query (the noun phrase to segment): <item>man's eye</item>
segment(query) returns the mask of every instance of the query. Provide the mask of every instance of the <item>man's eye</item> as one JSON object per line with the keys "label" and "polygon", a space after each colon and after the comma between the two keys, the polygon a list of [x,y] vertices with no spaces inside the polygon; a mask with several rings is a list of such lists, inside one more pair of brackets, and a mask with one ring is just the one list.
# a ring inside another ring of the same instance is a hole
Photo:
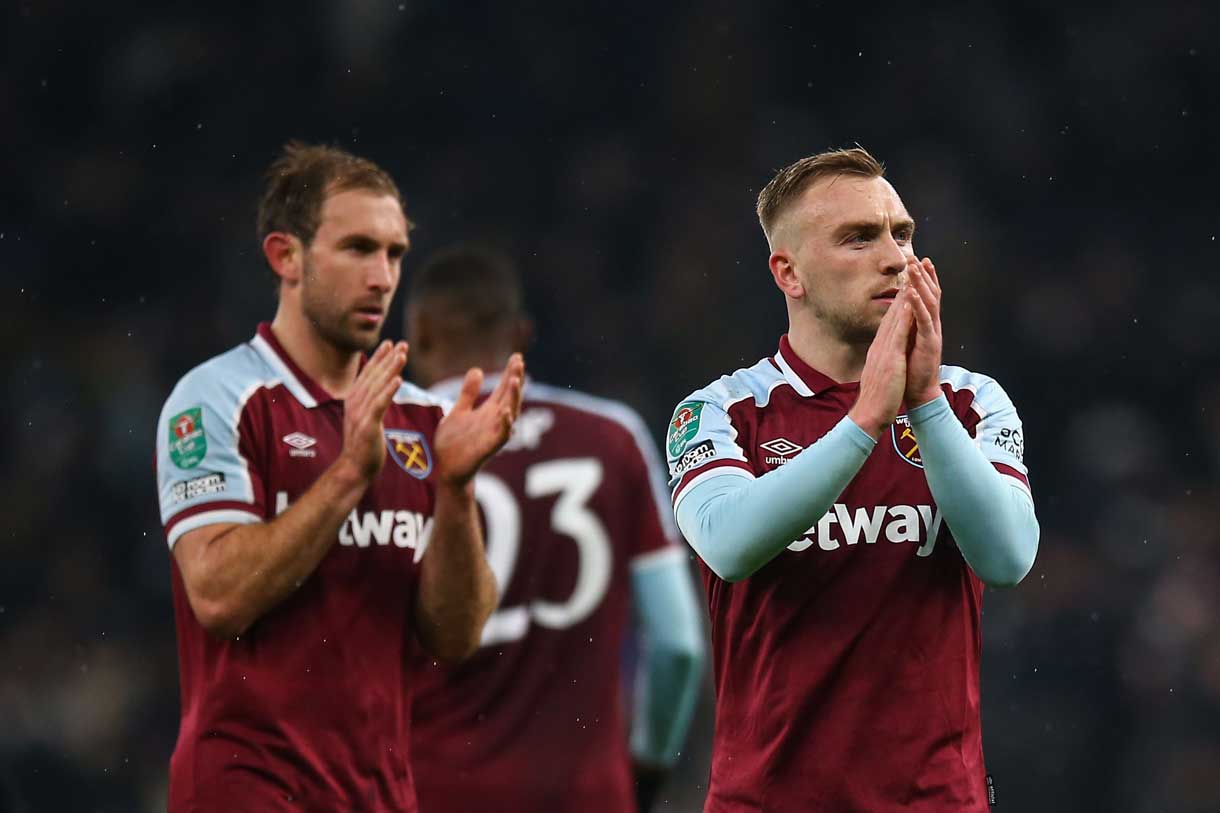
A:
{"label": "man's eye", "polygon": [[849,238],[850,242],[859,244],[866,243],[870,240],[869,235],[861,233],[853,235]]}
{"label": "man's eye", "polygon": [[909,242],[912,237],[911,231],[907,229],[902,229],[895,233],[895,239],[899,242]]}

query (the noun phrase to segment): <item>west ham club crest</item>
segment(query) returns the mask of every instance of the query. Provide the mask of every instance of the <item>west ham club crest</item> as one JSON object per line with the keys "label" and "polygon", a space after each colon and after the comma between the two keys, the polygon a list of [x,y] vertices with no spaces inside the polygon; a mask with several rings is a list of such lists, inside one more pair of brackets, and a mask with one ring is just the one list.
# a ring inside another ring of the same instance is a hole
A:
{"label": "west ham club crest", "polygon": [[430,474],[433,464],[430,449],[424,435],[415,431],[395,429],[386,429],[384,433],[388,452],[397,465],[416,479],[424,479]]}
{"label": "west ham club crest", "polygon": [[909,417],[905,415],[898,415],[891,427],[894,448],[899,456],[912,465],[923,468],[918,442],[912,429]]}

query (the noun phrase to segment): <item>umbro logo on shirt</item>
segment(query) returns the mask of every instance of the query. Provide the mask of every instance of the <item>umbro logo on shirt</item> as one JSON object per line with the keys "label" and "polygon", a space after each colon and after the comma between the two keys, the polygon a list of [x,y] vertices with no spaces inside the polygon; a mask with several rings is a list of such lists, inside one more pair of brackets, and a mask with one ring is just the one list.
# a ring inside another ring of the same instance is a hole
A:
{"label": "umbro logo on shirt", "polygon": [[313,448],[317,443],[316,439],[301,432],[293,432],[283,437],[282,441],[290,447],[289,457],[316,457],[317,450]]}
{"label": "umbro logo on shirt", "polygon": [[791,456],[802,450],[802,447],[782,437],[760,444],[760,448],[773,454],[765,458],[765,462],[770,465],[785,465]]}

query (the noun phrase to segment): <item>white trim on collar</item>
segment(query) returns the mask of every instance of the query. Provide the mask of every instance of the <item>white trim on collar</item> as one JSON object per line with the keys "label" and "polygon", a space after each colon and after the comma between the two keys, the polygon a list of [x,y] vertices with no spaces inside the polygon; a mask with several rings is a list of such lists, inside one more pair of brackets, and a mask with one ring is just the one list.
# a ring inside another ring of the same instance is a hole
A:
{"label": "white trim on collar", "polygon": [[775,362],[780,369],[786,379],[800,395],[808,397],[816,394],[801,377],[796,372],[784,358],[782,352],[777,352],[773,357]]}
{"label": "white trim on collar", "polygon": [[271,345],[262,335],[256,334],[250,343],[257,353],[276,371],[286,389],[306,408],[313,408],[317,406],[317,402]]}

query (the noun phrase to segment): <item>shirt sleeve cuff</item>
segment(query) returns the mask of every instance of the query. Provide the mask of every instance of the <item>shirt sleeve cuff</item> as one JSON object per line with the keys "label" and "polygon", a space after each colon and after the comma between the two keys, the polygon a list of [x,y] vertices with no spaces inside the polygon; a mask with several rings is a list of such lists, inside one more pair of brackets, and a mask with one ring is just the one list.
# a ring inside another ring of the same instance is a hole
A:
{"label": "shirt sleeve cuff", "polygon": [[167,542],[171,550],[182,535],[190,531],[213,524],[227,523],[240,524],[251,524],[260,522],[264,519],[255,506],[230,502],[199,505],[202,510],[181,512],[166,523],[165,528]]}
{"label": "shirt sleeve cuff", "polygon": [[943,393],[931,401],[908,410],[908,415],[913,427],[926,423],[951,411],[949,403],[946,397]]}
{"label": "shirt sleeve cuff", "polygon": [[866,453],[871,453],[877,442],[873,437],[866,432],[849,417],[844,417],[841,422],[849,425],[844,431],[848,438],[857,448]]}

